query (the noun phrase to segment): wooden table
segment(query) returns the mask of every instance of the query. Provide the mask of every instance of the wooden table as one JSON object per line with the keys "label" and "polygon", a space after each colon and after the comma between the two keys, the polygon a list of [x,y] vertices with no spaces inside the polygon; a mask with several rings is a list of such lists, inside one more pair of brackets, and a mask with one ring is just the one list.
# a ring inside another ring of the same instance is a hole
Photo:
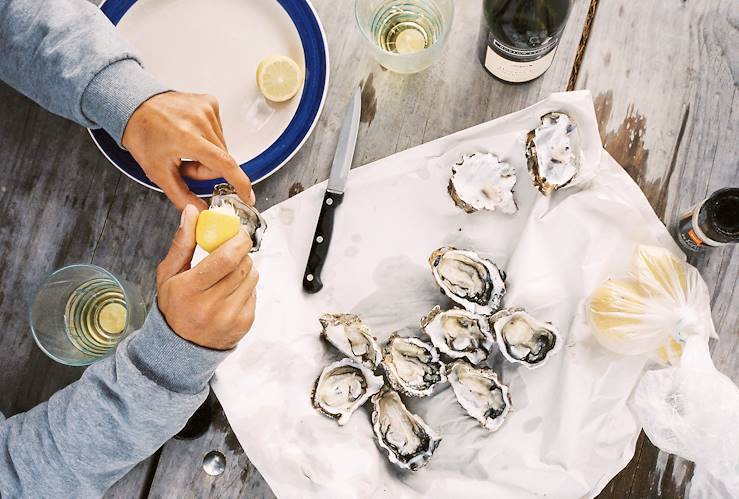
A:
{"label": "wooden table", "polygon": [[[739,4],[734,0],[635,2],[628,0],[576,0],[553,66],[542,78],[524,85],[505,85],[486,75],[476,57],[476,40],[481,13],[480,0],[457,0],[455,25],[442,61],[423,73],[404,77],[384,70],[370,59],[355,28],[351,1],[314,0],[328,37],[331,57],[331,82],[325,109],[311,138],[286,167],[256,187],[259,209],[265,209],[327,178],[344,107],[355,84],[362,82],[363,111],[354,167],[523,108],[556,91],[588,88],[594,95],[603,144],[639,184],[666,225],[674,221],[680,212],[720,187],[739,184],[739,95]],[[179,216],[163,197],[126,179],[102,157],[83,128],[48,113],[0,83],[0,196],[4,221],[0,229],[0,411],[9,416],[29,409],[81,375],[81,370],[55,364],[35,346],[26,320],[36,286],[46,273],[65,264],[90,261],[139,284],[150,299],[154,290],[154,268],[164,255]],[[210,399],[216,407],[216,417],[206,435],[192,441],[170,441],[111,488],[106,497],[272,497],[269,487],[241,449],[215,398]],[[716,366],[739,383],[739,246],[715,249],[690,261],[699,267],[712,293],[713,317],[722,340],[712,346]],[[602,498],[682,497],[690,486],[693,464],[657,450],[642,434],[632,461],[603,491]],[[229,461],[224,475],[209,477],[200,468],[203,455],[214,448],[222,451]],[[141,232],[141,227],[164,229]]]}

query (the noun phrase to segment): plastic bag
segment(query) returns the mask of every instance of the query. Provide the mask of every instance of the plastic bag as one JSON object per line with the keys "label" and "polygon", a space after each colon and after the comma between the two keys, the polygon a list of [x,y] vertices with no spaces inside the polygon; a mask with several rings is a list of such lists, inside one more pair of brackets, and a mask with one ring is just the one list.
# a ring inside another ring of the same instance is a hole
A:
{"label": "plastic bag", "polygon": [[739,388],[728,378],[715,369],[705,339],[696,335],[688,338],[685,344],[680,366],[654,370],[646,372],[639,382],[631,399],[631,406],[652,443],[664,451],[672,453],[695,462],[696,467],[690,487],[689,498],[739,498]]}
{"label": "plastic bag", "polygon": [[597,288],[590,299],[589,316],[597,340],[605,347],[620,354],[631,355],[647,354],[662,364],[676,365],[681,357],[685,339],[696,334],[705,339],[716,336],[711,316],[709,294],[705,283],[696,269],[663,248],[651,246],[638,246],[627,277],[610,279]]}

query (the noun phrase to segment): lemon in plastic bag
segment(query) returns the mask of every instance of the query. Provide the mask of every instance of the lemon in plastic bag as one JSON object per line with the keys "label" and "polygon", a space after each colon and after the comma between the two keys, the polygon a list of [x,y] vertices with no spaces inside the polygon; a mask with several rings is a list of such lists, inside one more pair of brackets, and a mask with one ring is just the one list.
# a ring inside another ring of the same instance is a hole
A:
{"label": "lemon in plastic bag", "polygon": [[639,355],[648,354],[663,364],[677,364],[682,355],[684,341],[688,336],[696,334],[706,338],[716,336],[710,312],[710,300],[707,288],[698,271],[663,248],[650,246],[638,246],[627,277],[608,279],[594,291],[589,303],[589,315],[596,339],[605,347],[617,353],[628,355]]}

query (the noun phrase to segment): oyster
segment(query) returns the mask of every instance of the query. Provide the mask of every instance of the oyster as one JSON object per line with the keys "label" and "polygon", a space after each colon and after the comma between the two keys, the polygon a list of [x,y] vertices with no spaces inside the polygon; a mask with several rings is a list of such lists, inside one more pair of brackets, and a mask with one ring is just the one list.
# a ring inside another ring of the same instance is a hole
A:
{"label": "oyster", "polygon": [[441,352],[455,359],[466,358],[473,364],[477,364],[487,358],[495,342],[493,335],[491,334],[487,318],[462,309],[454,309],[442,312],[439,306],[435,306],[428,315],[421,320],[421,327],[430,338],[435,347]]}
{"label": "oyster", "polygon": [[382,364],[388,381],[393,388],[408,396],[423,397],[430,395],[433,391],[437,384],[445,380],[443,366],[440,360],[438,351],[431,345],[417,338],[411,337],[403,337],[393,334],[389,339],[383,350],[383,360]]}
{"label": "oyster", "polygon": [[545,195],[550,195],[553,191],[572,184],[577,176],[584,161],[579,134],[575,123],[567,114],[554,112],[542,116],[540,126],[528,133],[526,141],[526,155],[528,163],[528,168],[533,180],[534,185]]}
{"label": "oyster", "polygon": [[362,405],[373,395],[381,389],[384,383],[381,376],[375,376],[371,371],[354,360],[346,358],[331,364],[324,369],[314,385],[312,396],[312,403],[317,410],[327,416],[337,420],[338,425],[342,426],[347,423],[353,412]]}
{"label": "oyster", "polygon": [[253,207],[246,204],[236,195],[235,190],[230,184],[222,183],[215,186],[210,203],[211,208],[218,208],[224,205],[229,205],[240,219],[242,227],[251,237],[253,245],[250,252],[255,252],[259,250],[263,236],[267,227],[266,221],[259,212]]}
{"label": "oyster", "polygon": [[507,386],[501,383],[493,370],[486,368],[476,368],[464,360],[457,360],[446,367],[447,376],[457,399],[460,405],[485,428],[491,431],[496,431],[503,423],[511,407],[511,403]]}
{"label": "oyster", "polygon": [[534,368],[543,365],[550,355],[556,353],[561,347],[562,340],[559,330],[550,323],[537,320],[520,308],[510,308],[502,310],[491,317],[490,321],[494,330],[498,346],[503,355],[510,361],[523,364],[530,368]]}
{"label": "oyster", "polygon": [[373,408],[372,417],[373,429],[379,446],[387,452],[388,458],[392,463],[403,469],[414,471],[426,465],[441,441],[441,437],[418,416],[410,412],[406,407],[397,392],[385,387],[372,397]]}
{"label": "oyster", "polygon": [[368,368],[373,370],[378,367],[382,359],[382,354],[375,337],[371,334],[370,330],[356,314],[330,314],[322,314],[319,320],[323,328],[321,332],[322,337],[345,355],[359,361]]}
{"label": "oyster", "polygon": [[434,251],[430,256],[429,261],[434,278],[444,294],[470,312],[483,315],[492,313],[499,308],[506,290],[504,281],[505,275],[494,263],[469,250],[463,250],[451,247],[444,247]]}
{"label": "oyster", "polygon": [[496,155],[488,153],[478,153],[470,155],[464,155],[461,160],[452,166],[452,174],[448,186],[448,191],[456,205],[468,213],[484,210],[495,211],[498,207],[503,213],[512,214],[518,210],[512,192],[516,182],[516,172],[515,167],[499,161]]}

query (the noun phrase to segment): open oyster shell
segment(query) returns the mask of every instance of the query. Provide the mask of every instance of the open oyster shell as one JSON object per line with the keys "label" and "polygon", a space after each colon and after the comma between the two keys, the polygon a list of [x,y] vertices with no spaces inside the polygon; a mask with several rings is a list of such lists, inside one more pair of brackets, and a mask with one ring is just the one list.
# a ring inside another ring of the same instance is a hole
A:
{"label": "open oyster shell", "polygon": [[336,419],[339,426],[346,424],[353,413],[357,409],[382,388],[384,383],[381,376],[376,376],[368,369],[354,360],[346,358],[331,364],[324,369],[314,385],[312,396],[312,403],[318,411],[331,418]]}
{"label": "open oyster shell", "polygon": [[357,360],[367,367],[373,370],[378,367],[382,359],[382,354],[375,337],[371,334],[370,330],[356,314],[333,314],[325,313],[319,319],[322,326],[321,336],[346,356]]}
{"label": "open oyster shell", "polygon": [[402,469],[415,471],[426,465],[441,441],[441,437],[417,415],[410,412],[406,407],[397,392],[384,387],[381,391],[372,397],[373,408],[372,417],[373,429],[379,446],[386,451],[389,461]]}
{"label": "open oyster shell", "polygon": [[462,309],[453,309],[442,312],[439,306],[435,306],[428,315],[421,320],[421,327],[429,337],[436,348],[441,352],[455,359],[464,358],[476,365],[488,357],[495,341],[489,327],[488,318]]}
{"label": "open oyster shell", "polygon": [[511,308],[502,310],[491,317],[490,321],[496,336],[496,341],[501,352],[509,361],[522,364],[529,368],[536,368],[544,364],[549,357],[560,349],[563,341],[559,330],[550,323],[535,319],[521,308]]}
{"label": "open oyster shell", "polygon": [[251,237],[253,246],[250,252],[255,252],[259,250],[263,236],[267,227],[266,221],[257,209],[245,203],[236,195],[234,187],[226,183],[215,185],[210,204],[211,207],[218,207],[224,204],[227,204],[233,207],[236,214],[240,219],[242,227]]}
{"label": "open oyster shell", "polygon": [[501,302],[506,290],[504,281],[505,275],[493,262],[481,257],[473,251],[459,249],[452,247],[442,247],[431,254],[429,261],[433,275],[442,292],[467,310],[474,313],[484,315],[490,314],[500,308]]}
{"label": "open oyster shell", "polygon": [[496,155],[488,153],[478,153],[470,155],[464,155],[461,160],[452,166],[452,174],[448,186],[448,191],[456,205],[468,213],[484,210],[494,211],[499,208],[503,213],[512,214],[518,210],[512,192],[516,182],[516,172],[515,167],[499,161]]}
{"label": "open oyster shell", "polygon": [[507,386],[500,382],[495,372],[487,368],[478,368],[463,360],[458,360],[446,366],[447,377],[460,405],[485,428],[491,431],[495,431],[501,427],[511,407],[511,402]]}
{"label": "open oyster shell", "polygon": [[541,117],[541,125],[528,133],[526,141],[526,155],[528,163],[528,168],[533,180],[534,185],[545,195],[549,195],[555,190],[575,184],[584,161],[581,143],[576,123],[566,114],[557,112],[552,112]]}
{"label": "open oyster shell", "polygon": [[408,396],[423,397],[432,394],[438,383],[445,381],[443,365],[439,358],[439,354],[435,347],[417,338],[411,337],[403,337],[393,334],[383,349],[383,360],[382,364],[388,381],[393,388]]}

